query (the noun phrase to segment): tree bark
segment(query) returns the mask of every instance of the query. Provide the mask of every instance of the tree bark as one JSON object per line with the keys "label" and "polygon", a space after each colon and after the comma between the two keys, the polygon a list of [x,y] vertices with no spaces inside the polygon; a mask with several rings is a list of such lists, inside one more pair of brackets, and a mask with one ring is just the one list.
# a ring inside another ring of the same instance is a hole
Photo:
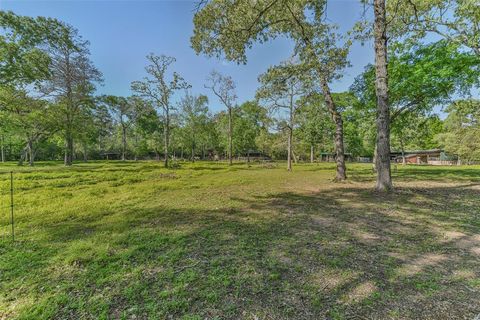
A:
{"label": "tree bark", "polygon": [[314,148],[313,144],[311,144],[310,149],[310,162],[313,163],[314,163]]}
{"label": "tree bark", "polygon": [[126,132],[126,128],[124,124],[122,122],[122,159],[120,160],[125,161],[126,159],[126,149],[127,145]]}
{"label": "tree bark", "polygon": [[295,153],[292,147],[292,157],[295,164],[297,164],[298,163],[296,154]]}
{"label": "tree bark", "polygon": [[168,156],[169,136],[169,111],[167,107],[165,114],[166,118],[164,129],[164,167],[167,168],[168,166]]}
{"label": "tree bark", "polygon": [[401,146],[402,156],[402,164],[403,166],[406,165],[405,153],[403,139],[400,139]]}
{"label": "tree bark", "polygon": [[24,159],[26,158],[26,154],[27,152],[26,148],[24,148],[21,153],[20,156],[19,160],[17,164],[19,166],[23,166]]}
{"label": "tree bark", "polygon": [[5,161],[5,155],[4,140],[4,135],[2,135],[1,138],[1,160],[3,164]]}
{"label": "tree bark", "polygon": [[30,138],[27,143],[27,148],[29,160],[29,166],[34,166],[34,159],[35,155],[34,154],[33,142]]}
{"label": "tree bark", "polygon": [[88,158],[87,147],[86,143],[84,143],[83,148],[83,152],[84,162],[88,162]]}
{"label": "tree bark", "polygon": [[376,80],[375,84],[377,100],[377,138],[376,143],[377,149],[376,166],[377,172],[376,187],[376,191],[387,192],[393,189],[391,175],[390,152],[390,116],[388,100],[388,82],[387,59],[387,48],[386,19],[385,0],[374,0],[374,12],[375,16],[374,29],[375,62]]}
{"label": "tree bark", "polygon": [[228,141],[229,147],[228,145],[229,151],[229,156],[228,154],[229,160],[229,165],[232,165],[233,163],[232,156],[233,158],[233,144],[232,140],[233,130],[232,107],[230,107],[228,108],[229,118],[229,122],[228,127],[229,125],[228,132]]}
{"label": "tree bark", "polygon": [[346,173],[345,156],[344,152],[343,133],[343,120],[341,115],[338,111],[332,97],[331,92],[326,79],[322,77],[321,81],[321,85],[327,107],[328,108],[336,127],[335,136],[335,143],[336,163],[337,167],[335,181],[343,181],[347,179]]}
{"label": "tree bark", "polygon": [[65,154],[64,165],[67,166],[71,166],[73,161],[73,138],[71,133],[69,132],[71,131],[67,131],[66,138],[66,143]]}
{"label": "tree bark", "polygon": [[287,151],[287,170],[290,171],[292,170],[292,130],[290,127],[288,131]]}

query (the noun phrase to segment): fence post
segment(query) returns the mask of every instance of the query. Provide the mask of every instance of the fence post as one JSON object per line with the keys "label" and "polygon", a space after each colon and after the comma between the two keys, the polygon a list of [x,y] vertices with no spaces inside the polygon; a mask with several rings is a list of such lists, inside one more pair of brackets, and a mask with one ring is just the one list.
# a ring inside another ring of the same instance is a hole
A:
{"label": "fence post", "polygon": [[12,242],[16,241],[15,240],[14,223],[14,208],[13,185],[13,171],[11,171],[10,174],[10,199],[11,215],[11,219],[12,237]]}

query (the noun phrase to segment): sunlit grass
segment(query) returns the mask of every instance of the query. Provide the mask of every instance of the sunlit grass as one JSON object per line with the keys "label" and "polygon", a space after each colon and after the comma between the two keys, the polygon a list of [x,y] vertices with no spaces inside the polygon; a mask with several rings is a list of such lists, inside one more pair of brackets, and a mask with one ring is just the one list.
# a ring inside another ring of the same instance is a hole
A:
{"label": "sunlit grass", "polygon": [[[247,165],[240,162],[229,168],[225,163],[204,162],[179,164],[178,168],[166,169],[158,162],[103,162],[79,163],[68,169],[59,163],[47,162],[31,167],[18,167],[11,163],[0,166],[0,319],[110,319],[151,318],[218,319],[347,318],[358,315],[368,318],[439,318],[447,301],[451,306],[450,311],[457,317],[469,317],[479,312],[480,240],[480,167],[454,167],[400,166],[393,168],[396,190],[392,195],[385,196],[373,193],[374,178],[370,165],[349,164],[350,181],[338,184],[330,182],[334,176],[334,164],[298,164],[292,172],[286,172],[284,163]],[[9,219],[9,173],[14,170],[16,241],[11,243]]]}

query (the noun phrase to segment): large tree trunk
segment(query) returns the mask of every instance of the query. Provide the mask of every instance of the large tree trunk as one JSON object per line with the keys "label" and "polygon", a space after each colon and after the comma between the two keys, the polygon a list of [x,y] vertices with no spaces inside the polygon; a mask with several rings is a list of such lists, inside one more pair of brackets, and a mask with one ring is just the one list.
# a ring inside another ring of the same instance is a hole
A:
{"label": "large tree trunk", "polygon": [[385,0],[374,0],[374,11],[375,15],[374,32],[375,56],[376,83],[375,81],[377,101],[377,137],[376,144],[377,148],[376,167],[377,172],[376,191],[388,191],[392,189],[392,184],[390,162],[390,117],[388,101],[388,83],[387,60],[387,45]]}
{"label": "large tree trunk", "polygon": [[228,127],[229,125],[228,132],[228,143],[229,155],[228,153],[229,161],[229,165],[232,165],[233,161],[232,159],[233,155],[233,146],[232,137],[233,133],[232,108],[230,107],[228,108],[229,118],[229,122]]}
{"label": "large tree trunk", "polygon": [[347,179],[346,170],[344,149],[343,136],[343,120],[340,113],[338,111],[332,97],[331,92],[326,79],[322,78],[321,83],[322,89],[327,107],[328,108],[336,127],[335,136],[335,143],[336,163],[337,167],[335,181],[342,181]]}
{"label": "large tree trunk", "polygon": [[377,171],[377,155],[378,157],[377,148],[377,144],[375,144],[374,151],[373,159],[372,164],[372,170],[375,174]]}

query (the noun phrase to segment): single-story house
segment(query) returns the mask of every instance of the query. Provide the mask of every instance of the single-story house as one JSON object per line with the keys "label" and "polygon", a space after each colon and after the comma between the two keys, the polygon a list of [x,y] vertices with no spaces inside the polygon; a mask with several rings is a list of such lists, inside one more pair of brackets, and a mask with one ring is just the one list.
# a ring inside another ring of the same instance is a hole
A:
{"label": "single-story house", "polygon": [[446,154],[444,150],[440,149],[431,149],[429,150],[422,150],[404,151],[403,153],[400,151],[395,151],[391,152],[391,160],[398,163],[418,164],[441,165],[456,165],[458,161],[458,157],[454,155],[450,155]]}

